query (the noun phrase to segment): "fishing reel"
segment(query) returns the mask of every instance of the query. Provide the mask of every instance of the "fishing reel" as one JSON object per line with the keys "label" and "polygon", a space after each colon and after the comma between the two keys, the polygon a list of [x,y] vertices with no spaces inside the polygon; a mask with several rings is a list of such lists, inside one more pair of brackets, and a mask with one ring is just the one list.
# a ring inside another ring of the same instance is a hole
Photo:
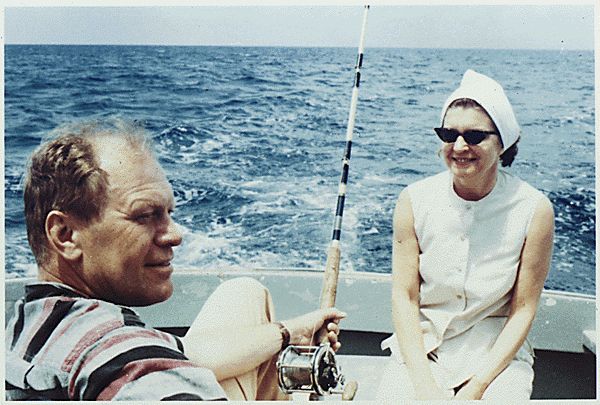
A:
{"label": "fishing reel", "polygon": [[318,346],[289,346],[280,353],[277,363],[278,382],[281,391],[288,394],[295,392],[308,392],[322,396],[333,394],[347,394],[347,388],[345,379],[341,372],[341,367],[337,365],[333,350],[327,342]]}

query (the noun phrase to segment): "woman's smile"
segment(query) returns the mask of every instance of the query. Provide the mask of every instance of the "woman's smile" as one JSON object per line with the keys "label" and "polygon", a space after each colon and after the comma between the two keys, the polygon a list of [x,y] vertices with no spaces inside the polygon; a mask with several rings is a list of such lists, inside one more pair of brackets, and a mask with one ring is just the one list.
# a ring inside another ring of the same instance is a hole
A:
{"label": "woman's smile", "polygon": [[461,158],[453,157],[452,159],[457,162],[460,163],[467,163],[471,162],[476,161],[476,158]]}
{"label": "woman's smile", "polygon": [[[454,142],[445,142],[442,148],[442,154],[448,167],[452,171],[454,178],[454,186],[457,192],[461,197],[475,200],[483,197],[492,190],[495,183],[498,167],[499,157],[503,150],[499,135],[491,134],[477,144],[468,144],[462,136],[458,136]],[[486,132],[495,132],[495,125],[484,110],[473,108],[454,107],[447,110],[443,126],[455,130],[462,134],[470,130],[476,130]]]}

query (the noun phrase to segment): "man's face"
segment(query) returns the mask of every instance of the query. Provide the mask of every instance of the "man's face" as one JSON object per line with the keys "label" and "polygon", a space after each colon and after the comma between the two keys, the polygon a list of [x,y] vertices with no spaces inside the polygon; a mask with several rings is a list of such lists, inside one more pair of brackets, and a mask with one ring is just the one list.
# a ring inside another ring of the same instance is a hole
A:
{"label": "man's face", "polygon": [[109,174],[108,201],[104,212],[100,219],[83,228],[80,233],[83,253],[82,276],[95,297],[123,305],[140,306],[162,302],[171,296],[173,287],[170,277],[174,269],[170,263],[173,258],[173,247],[181,244],[182,238],[171,217],[175,202],[172,190],[160,165],[149,153],[131,150],[123,141],[109,138],[97,142],[95,146],[101,162],[101,168]]}

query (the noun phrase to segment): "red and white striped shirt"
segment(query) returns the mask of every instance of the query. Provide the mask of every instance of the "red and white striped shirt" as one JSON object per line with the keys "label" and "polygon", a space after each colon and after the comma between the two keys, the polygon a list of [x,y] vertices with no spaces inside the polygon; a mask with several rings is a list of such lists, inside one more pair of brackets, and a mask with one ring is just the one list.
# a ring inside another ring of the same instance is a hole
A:
{"label": "red and white striped shirt", "polygon": [[84,297],[69,287],[55,283],[36,283],[26,286],[26,296],[16,303],[14,316],[8,324],[5,337],[6,349],[6,400],[187,400],[223,400],[227,397],[212,372],[191,362],[184,354],[182,342],[175,336],[146,326],[132,309],[100,300]]}

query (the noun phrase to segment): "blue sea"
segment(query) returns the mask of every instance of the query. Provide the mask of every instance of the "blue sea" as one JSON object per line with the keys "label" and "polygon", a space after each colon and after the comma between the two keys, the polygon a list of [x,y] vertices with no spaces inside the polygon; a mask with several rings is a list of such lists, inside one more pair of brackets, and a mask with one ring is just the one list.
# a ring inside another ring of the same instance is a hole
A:
{"label": "blue sea", "polygon": [[[35,264],[27,243],[22,198],[23,167],[29,154],[54,127],[80,118],[118,115],[144,122],[155,137],[159,158],[175,191],[177,206],[174,218],[184,235],[184,243],[176,249],[175,269],[324,268],[331,235],[343,155],[357,52],[354,48],[102,46],[35,46],[5,45],[5,185],[6,279],[35,275]],[[545,288],[595,294],[595,153],[594,54],[587,51],[474,50],[422,49],[366,49],[364,58],[341,239],[341,271],[391,273],[392,214],[397,196],[408,184],[446,169],[437,152],[441,145],[432,128],[438,125],[442,102],[457,87],[465,70],[470,68],[493,77],[504,86],[523,131],[517,159],[509,171],[543,191],[555,205],[556,232],[552,264]]]}

